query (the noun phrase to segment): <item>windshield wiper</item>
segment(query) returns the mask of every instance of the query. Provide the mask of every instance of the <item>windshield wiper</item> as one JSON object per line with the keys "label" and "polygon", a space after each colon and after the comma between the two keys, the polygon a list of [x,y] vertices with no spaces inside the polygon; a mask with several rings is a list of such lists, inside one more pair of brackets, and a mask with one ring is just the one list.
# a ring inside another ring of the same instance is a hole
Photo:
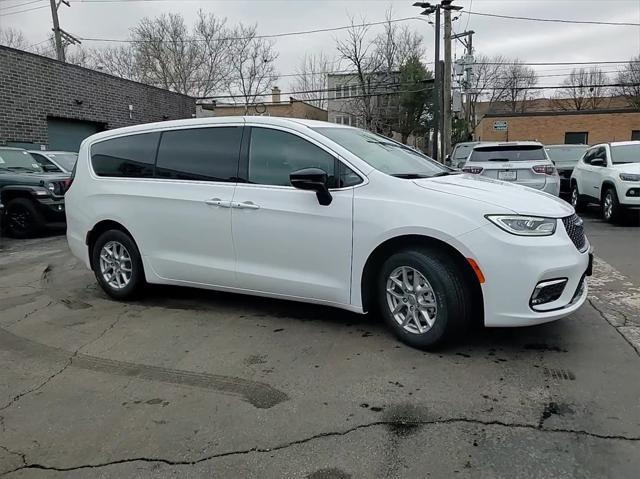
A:
{"label": "windshield wiper", "polygon": [[31,168],[20,166],[7,166],[6,169],[12,170],[16,169],[21,170],[25,170],[30,172],[34,172],[38,171]]}
{"label": "windshield wiper", "polygon": [[407,179],[415,179],[428,178],[429,176],[427,175],[415,173],[401,173],[397,174],[392,174],[391,176],[398,178]]}
{"label": "windshield wiper", "polygon": [[453,175],[458,175],[462,173],[463,172],[455,171],[443,171],[431,176],[431,178],[438,177]]}

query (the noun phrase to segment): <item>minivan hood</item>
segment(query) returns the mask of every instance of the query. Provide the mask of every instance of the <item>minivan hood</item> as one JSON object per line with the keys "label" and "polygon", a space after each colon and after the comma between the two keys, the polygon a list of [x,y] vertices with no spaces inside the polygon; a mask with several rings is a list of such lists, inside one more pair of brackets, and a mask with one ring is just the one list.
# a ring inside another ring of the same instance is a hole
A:
{"label": "minivan hood", "polygon": [[[571,215],[574,211],[572,207],[564,201],[547,193],[523,186],[508,183],[476,175],[466,174],[455,175],[414,180],[414,183],[420,187],[482,202],[502,208],[506,208],[518,214],[559,218]],[[487,214],[494,213],[488,210]]]}
{"label": "minivan hood", "polygon": [[624,163],[620,164],[614,164],[613,167],[618,171],[622,173],[635,173],[640,174],[640,163]]}

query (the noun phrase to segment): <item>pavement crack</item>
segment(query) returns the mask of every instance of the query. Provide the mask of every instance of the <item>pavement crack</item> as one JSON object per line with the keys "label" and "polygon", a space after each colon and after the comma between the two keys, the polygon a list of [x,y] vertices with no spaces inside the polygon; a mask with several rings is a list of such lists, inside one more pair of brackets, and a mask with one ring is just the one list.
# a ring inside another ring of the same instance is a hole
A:
{"label": "pavement crack", "polygon": [[22,464],[21,468],[27,466],[26,454],[22,453],[23,452],[14,451],[4,446],[0,445],[0,449],[1,449],[12,455],[15,455],[20,457]]}
{"label": "pavement crack", "polygon": [[57,466],[49,466],[37,463],[30,463],[4,473],[4,475],[24,469],[50,470],[60,472],[66,472],[85,469],[96,469],[121,464],[137,462],[160,463],[172,466],[191,466],[212,460],[224,457],[242,455],[253,453],[265,453],[278,451],[324,438],[346,436],[356,431],[381,426],[385,427],[402,425],[407,426],[424,426],[444,424],[469,424],[485,426],[493,426],[531,430],[542,433],[559,433],[572,434],[606,440],[614,440],[640,442],[640,436],[613,435],[596,433],[587,431],[562,428],[540,428],[537,424],[523,423],[508,423],[496,420],[491,421],[468,418],[445,418],[447,419],[397,421],[389,420],[376,421],[358,425],[342,431],[331,431],[319,433],[308,437],[280,444],[266,448],[254,447],[218,453],[192,460],[173,460],[165,458],[141,457],[124,458],[95,464],[83,464],[65,467]]}
{"label": "pavement crack", "polygon": [[[624,333],[620,331],[619,327],[618,327],[609,320],[606,315],[594,302],[591,298],[587,298],[587,300],[593,309],[609,324],[615,329],[618,333],[631,347],[634,352],[640,357],[640,352],[633,343],[626,337]],[[622,326],[625,326],[628,319],[626,315],[622,314],[625,320]]]}
{"label": "pavement crack", "polygon": [[22,398],[32,393],[37,391],[45,386],[55,378],[64,372],[68,367],[72,365],[73,361],[78,355],[82,349],[97,341],[105,335],[109,331],[114,328],[124,315],[126,310],[119,314],[115,320],[95,338],[77,348],[67,359],[65,363],[62,367],[39,384],[27,390],[22,392],[15,396],[6,404],[0,408],[0,412],[6,410]]}

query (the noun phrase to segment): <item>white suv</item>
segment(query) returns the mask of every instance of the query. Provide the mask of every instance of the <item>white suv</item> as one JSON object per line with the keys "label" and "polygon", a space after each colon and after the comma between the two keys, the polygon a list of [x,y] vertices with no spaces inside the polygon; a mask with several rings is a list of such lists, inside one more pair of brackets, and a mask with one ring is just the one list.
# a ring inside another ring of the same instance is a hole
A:
{"label": "white suv", "polygon": [[585,276],[590,274],[591,257],[581,222],[570,205],[547,194],[523,187],[456,172],[395,141],[360,129],[317,121],[264,117],[231,117],[174,121],[136,126],[99,133],[82,142],[73,183],[66,195],[69,247],[93,271],[101,287],[115,299],[127,299],[138,293],[145,282],[198,287],[330,305],[359,313],[377,309],[400,339],[416,347],[429,348],[478,319],[488,326],[524,326],[559,319],[579,309],[587,295]]}
{"label": "white suv", "polygon": [[576,210],[581,210],[589,203],[601,203],[603,219],[612,222],[617,221],[621,216],[623,209],[640,208],[640,141],[627,141],[601,144],[591,147],[584,155],[574,168],[571,178],[571,202]]}

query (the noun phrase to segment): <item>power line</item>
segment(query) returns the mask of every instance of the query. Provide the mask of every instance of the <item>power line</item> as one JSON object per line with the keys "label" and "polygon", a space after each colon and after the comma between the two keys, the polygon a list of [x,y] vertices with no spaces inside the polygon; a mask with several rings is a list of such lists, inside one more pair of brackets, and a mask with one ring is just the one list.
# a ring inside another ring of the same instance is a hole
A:
{"label": "power line", "polygon": [[43,1],[44,0],[32,0],[30,1],[18,4],[8,6],[4,7],[0,7],[0,10],[6,10],[15,8],[31,4],[36,3]]}
{"label": "power line", "polygon": [[0,17],[10,16],[11,15],[28,12],[31,11],[49,7],[49,5],[44,5],[40,6],[34,7],[31,8],[17,11],[7,12],[9,13],[0,14]]}
{"label": "power line", "polygon": [[[417,93],[433,89],[431,88],[424,88],[416,90],[396,90],[388,92],[380,93],[362,94],[356,95],[344,96],[337,99],[339,100],[359,98],[371,98],[377,96],[406,93]],[[246,98],[248,95],[236,94],[229,95],[224,95],[201,97],[196,97],[195,100],[212,100],[230,98]],[[308,99],[309,98],[299,99],[302,101],[307,101],[326,100],[326,98],[320,98]],[[315,92],[316,93],[333,91],[329,89],[323,90],[310,90],[309,93]],[[251,95],[257,98],[258,97],[268,96],[268,92],[267,94]],[[295,94],[296,92],[284,92],[280,95],[286,95]],[[244,105],[241,103],[237,103],[237,105]],[[303,92],[297,92],[298,93],[305,93]]]}
{"label": "power line", "polygon": [[640,23],[622,22],[611,22],[579,20],[559,19],[540,18],[502,15],[498,14],[475,12],[468,10],[464,10],[467,14],[481,16],[497,18],[530,21],[557,23],[579,24],[600,25],[623,26],[640,26]]}
{"label": "power line", "polygon": [[[279,33],[275,34],[257,35],[245,37],[226,37],[213,39],[216,41],[232,41],[256,39],[271,38],[276,38],[326,32],[343,30],[355,27],[361,27],[379,25],[390,23],[402,22],[417,19],[414,17],[404,17],[404,18],[357,24],[328,28]],[[156,42],[156,40],[115,39],[103,38],[94,38],[78,37],[84,41],[118,42],[121,43],[143,43]],[[163,43],[199,43],[209,41],[204,39],[187,39],[185,40],[173,40],[159,41]],[[157,0],[147,0],[150,1],[159,1]]]}

